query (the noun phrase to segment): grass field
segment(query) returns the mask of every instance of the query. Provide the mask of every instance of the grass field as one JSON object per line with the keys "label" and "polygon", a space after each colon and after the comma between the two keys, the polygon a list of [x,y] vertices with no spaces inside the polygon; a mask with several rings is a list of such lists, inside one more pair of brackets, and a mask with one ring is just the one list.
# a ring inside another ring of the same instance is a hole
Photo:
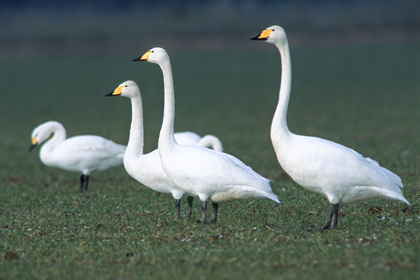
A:
{"label": "grass field", "polygon": [[128,99],[102,97],[128,78],[137,81],[142,91],[145,113],[146,152],[156,149],[162,115],[163,89],[160,69],[156,65],[130,62],[152,45],[137,53],[107,55],[1,58],[0,65],[2,95],[0,105],[1,126],[0,155],[0,279],[210,279],[418,279],[420,256],[419,172],[420,168],[419,95],[420,91],[418,45],[379,45],[338,47],[292,48],[293,90],[288,114],[289,128],[295,133],[318,136],[344,144],[377,161],[400,176],[405,186],[404,194],[413,206],[386,200],[373,200],[341,206],[338,229],[328,231],[306,232],[307,228],[323,224],[330,206],[327,200],[298,186],[279,168],[269,138],[269,129],[277,98],[279,83],[279,57],[273,46],[262,44],[251,50],[202,52],[170,52],[174,72],[177,105],[176,130],[218,135],[223,142],[225,151],[238,157],[259,173],[272,180],[272,187],[282,203],[278,205],[269,201],[253,200],[222,204],[218,223],[202,225],[196,222],[200,213],[197,200],[192,220],[174,220],[171,197],[150,191],[129,177],[122,167],[91,175],[90,190],[81,195],[77,193],[79,175],[44,166],[39,160],[38,150],[28,153],[32,128],[45,121],[56,120],[66,126],[68,135],[97,134],[126,145],[131,114]]}

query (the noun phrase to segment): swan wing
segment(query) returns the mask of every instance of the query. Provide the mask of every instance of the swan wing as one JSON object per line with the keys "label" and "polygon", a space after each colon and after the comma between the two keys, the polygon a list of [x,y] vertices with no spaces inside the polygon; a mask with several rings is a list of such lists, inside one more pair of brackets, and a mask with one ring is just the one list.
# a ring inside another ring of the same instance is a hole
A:
{"label": "swan wing", "polygon": [[394,192],[401,193],[402,182],[398,176],[390,171],[382,167],[375,161],[369,158],[366,158],[357,152],[344,146],[330,141],[315,137],[301,136],[296,136],[287,149],[278,154],[279,160],[285,170],[296,182],[309,189],[323,188],[327,193],[329,187],[331,192],[340,192],[344,193],[357,186],[382,188]]}
{"label": "swan wing", "polygon": [[[255,188],[266,191],[271,191],[269,184],[269,180],[259,175],[241,161],[233,156],[220,152],[197,146],[179,146],[177,152],[173,153],[169,161],[163,161],[163,168],[170,173],[170,177],[184,178],[183,182],[178,185],[214,186],[218,192],[220,187],[235,186],[246,186]],[[172,165],[168,168],[168,164]]]}
{"label": "swan wing", "polygon": [[88,135],[76,136],[67,139],[55,148],[52,156],[55,160],[58,167],[72,171],[76,171],[89,172],[95,170],[101,171],[113,166],[119,165],[123,163],[123,158],[125,147],[121,145],[117,144],[110,140],[98,136]]}

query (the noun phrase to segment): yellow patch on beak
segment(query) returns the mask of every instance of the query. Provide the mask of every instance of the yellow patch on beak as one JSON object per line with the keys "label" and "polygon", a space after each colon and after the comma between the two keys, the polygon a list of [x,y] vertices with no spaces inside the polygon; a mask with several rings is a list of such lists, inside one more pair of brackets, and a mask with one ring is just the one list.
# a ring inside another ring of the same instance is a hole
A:
{"label": "yellow patch on beak", "polygon": [[32,139],[32,145],[37,145],[38,141],[37,143],[37,139],[38,138],[34,137]]}
{"label": "yellow patch on beak", "polygon": [[148,51],[144,54],[143,53],[143,57],[142,55],[140,59],[142,61],[147,61],[152,52],[153,51]]}
{"label": "yellow patch on beak", "polygon": [[261,32],[261,33],[258,37],[258,39],[267,39],[270,35],[272,31],[272,29],[265,29],[265,30]]}
{"label": "yellow patch on beak", "polygon": [[112,93],[111,95],[115,96],[123,94],[122,93],[122,91],[125,86],[118,86]]}

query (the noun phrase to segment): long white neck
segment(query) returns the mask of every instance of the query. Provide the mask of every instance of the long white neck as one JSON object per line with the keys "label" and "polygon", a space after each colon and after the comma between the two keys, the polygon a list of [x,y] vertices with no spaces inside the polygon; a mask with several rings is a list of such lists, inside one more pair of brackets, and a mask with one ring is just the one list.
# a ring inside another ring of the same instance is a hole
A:
{"label": "long white neck", "polygon": [[64,127],[64,126],[59,123],[53,122],[48,129],[53,136],[49,140],[45,142],[40,150],[40,156],[43,161],[49,161],[51,154],[56,147],[66,139],[66,131]]}
{"label": "long white neck", "polygon": [[163,62],[158,65],[161,67],[163,73],[164,87],[164,110],[162,126],[160,131],[159,140],[158,146],[159,150],[172,147],[176,142],[174,136],[174,130],[175,108],[175,99],[173,79],[171,67],[169,57]]}
{"label": "long white neck", "polygon": [[130,156],[140,156],[143,154],[144,140],[143,114],[143,111],[141,95],[140,95],[131,98],[132,113],[132,117],[130,129],[129,139],[125,155]]}
{"label": "long white neck", "polygon": [[272,142],[286,140],[291,134],[288,128],[287,123],[287,113],[288,105],[290,97],[292,72],[291,69],[291,62],[288,44],[286,38],[284,44],[275,44],[278,49],[280,53],[281,59],[281,84],[279,94],[279,98],[278,102],[272,122],[271,129],[271,136]]}

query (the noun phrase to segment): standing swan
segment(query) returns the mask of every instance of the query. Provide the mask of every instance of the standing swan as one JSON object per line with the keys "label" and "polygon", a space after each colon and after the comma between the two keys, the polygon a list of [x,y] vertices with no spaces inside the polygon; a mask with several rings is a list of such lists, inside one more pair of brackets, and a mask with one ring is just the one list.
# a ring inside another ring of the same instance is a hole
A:
{"label": "standing swan", "polygon": [[187,146],[179,145],[174,136],[175,100],[172,73],[169,57],[166,51],[161,48],[153,48],[142,56],[140,60],[158,64],[163,72],[164,84],[164,112],[163,121],[159,137],[158,148],[164,170],[173,181],[187,193],[194,196],[198,196],[202,203],[202,223],[206,222],[206,216],[207,200],[212,201],[213,211],[211,221],[215,222],[217,218],[218,203],[250,198],[267,198],[279,203],[279,201],[276,196],[272,191],[269,185],[269,181],[258,174],[238,159],[228,154],[211,150],[196,146]]}
{"label": "standing swan", "polygon": [[397,175],[382,167],[375,161],[369,158],[365,158],[353,150],[341,145],[321,138],[297,135],[290,132],[287,125],[286,117],[291,88],[291,62],[288,43],[285,31],[281,27],[274,25],[266,29],[260,34],[250,39],[255,40],[263,40],[276,46],[280,52],[282,72],[278,104],[271,124],[271,139],[280,165],[293,180],[308,190],[321,194],[327,198],[332,205],[331,211],[328,217],[327,222],[323,229],[336,228],[338,221],[339,202],[345,204],[376,198],[383,198],[397,200],[410,205],[408,201],[403,197],[401,189],[403,186],[401,180]]}
{"label": "standing swan", "polygon": [[50,121],[40,125],[33,130],[32,135],[32,144],[29,151],[32,151],[37,145],[42,143],[46,140],[53,134],[53,137],[44,144],[40,151],[40,158],[43,163],[48,166],[61,168],[68,171],[81,172],[79,194],[88,189],[89,174],[93,171],[103,171],[111,167],[117,166],[123,164],[123,156],[125,151],[125,147],[99,136],[87,135],[73,137],[66,139],[66,131],[64,127],[61,123],[54,121]]}
{"label": "standing swan", "polygon": [[[130,98],[132,109],[132,116],[129,139],[126,151],[124,155],[124,167],[129,175],[144,185],[155,191],[163,193],[171,193],[174,198],[175,210],[178,219],[180,216],[180,200],[184,193],[166,174],[162,167],[158,149],[147,154],[143,154],[144,139],[143,118],[143,109],[141,95],[140,91],[137,85],[134,81],[126,81],[121,84],[112,92],[105,96],[121,96]],[[181,144],[194,145],[198,145],[207,147],[211,147],[216,150],[222,151],[222,145],[219,139],[212,135],[208,135],[202,138],[198,135],[192,132],[183,132],[174,134],[176,138]],[[191,216],[193,198],[188,196],[188,208],[187,217]]]}

